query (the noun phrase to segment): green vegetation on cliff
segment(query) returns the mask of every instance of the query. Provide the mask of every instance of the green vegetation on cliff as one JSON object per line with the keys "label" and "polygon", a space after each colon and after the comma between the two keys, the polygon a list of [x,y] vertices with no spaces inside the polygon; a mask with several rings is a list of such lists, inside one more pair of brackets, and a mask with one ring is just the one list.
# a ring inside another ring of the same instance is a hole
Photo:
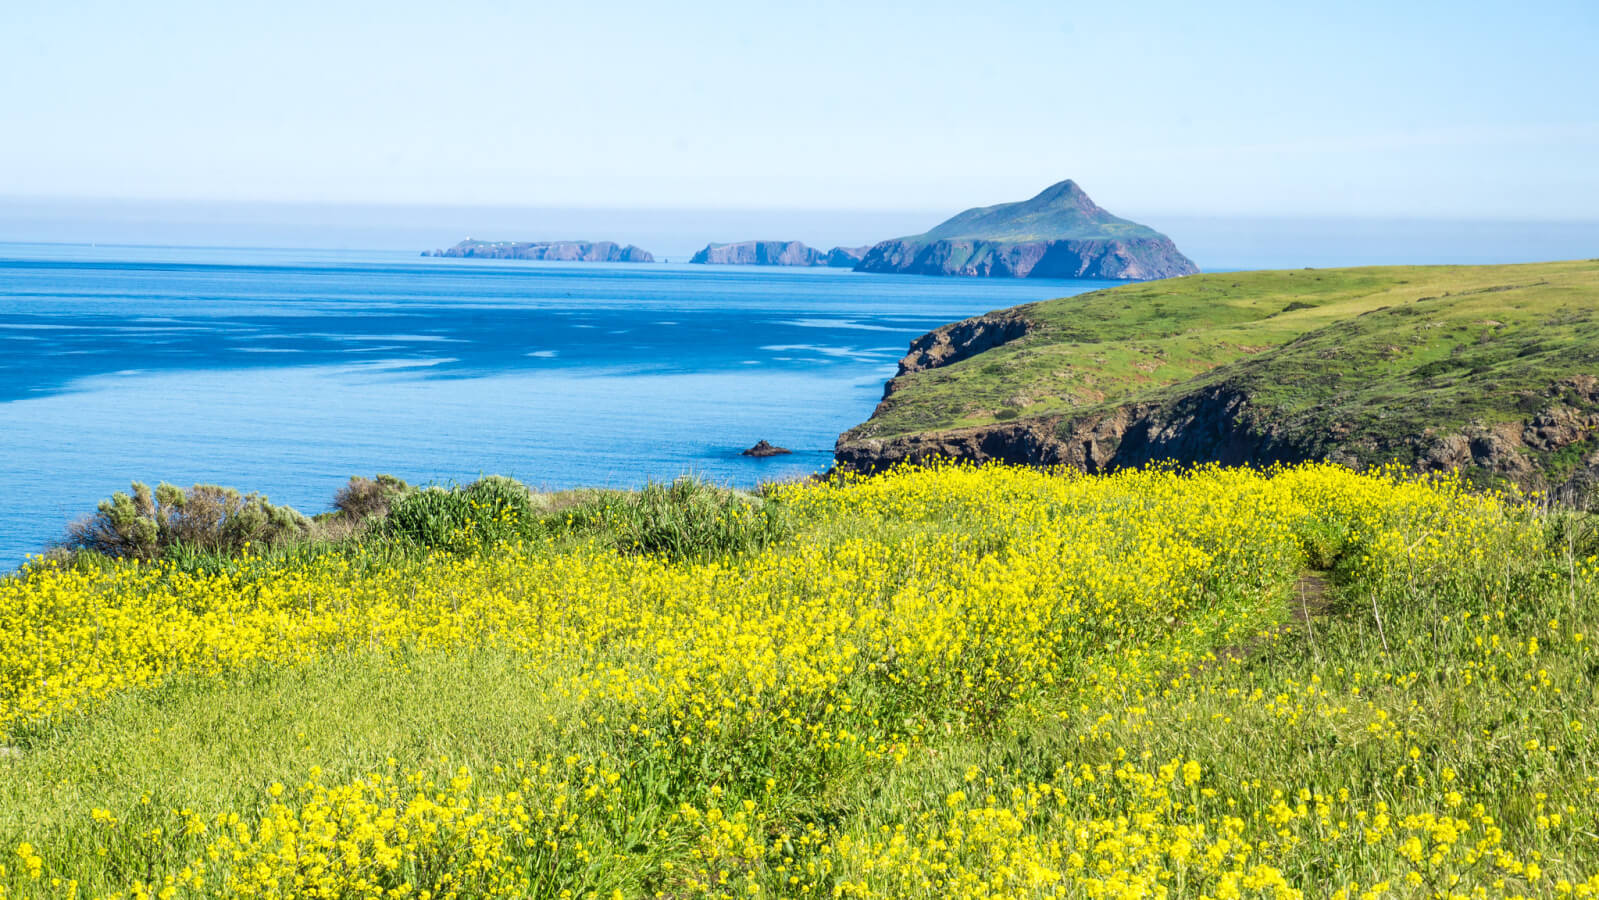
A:
{"label": "green vegetation on cliff", "polygon": [[1163,237],[1160,233],[1149,227],[1114,215],[1096,205],[1074,181],[1066,180],[1051,186],[1029,200],[969,209],[947,220],[924,234],[902,239],[928,241],[965,239],[1016,242],[1060,240],[1101,240]]}
{"label": "green vegetation on cliff", "polygon": [[1147,280],[1197,273],[1194,263],[1178,251],[1169,238],[1148,227],[1116,216],[1095,204],[1076,183],[1068,179],[1051,186],[1028,200],[967,209],[923,234],[882,241],[865,252],[857,271],[993,277],[1033,277]]}
{"label": "green vegetation on cliff", "polygon": [[[1528,421],[1567,392],[1592,393],[1581,379],[1599,372],[1599,260],[1514,265],[1395,267],[1209,274],[1134,285],[1023,306],[985,317],[989,322],[1027,322],[1026,334],[988,349],[900,374],[873,419],[846,435],[841,443],[1028,420],[1071,419],[1134,405],[1172,405],[1206,391],[1244,398],[1260,420],[1309,449],[1344,451],[1362,463],[1423,453],[1426,440],[1475,428],[1554,426]],[[1584,416],[1592,398],[1563,398]]]}

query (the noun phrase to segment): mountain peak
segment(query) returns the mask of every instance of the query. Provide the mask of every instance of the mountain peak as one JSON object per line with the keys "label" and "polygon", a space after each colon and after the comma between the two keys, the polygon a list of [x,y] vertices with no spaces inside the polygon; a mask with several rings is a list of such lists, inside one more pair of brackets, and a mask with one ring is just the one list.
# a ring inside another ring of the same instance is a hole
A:
{"label": "mountain peak", "polygon": [[916,238],[924,240],[980,240],[1016,241],[1160,238],[1159,233],[1147,227],[1113,215],[1094,203],[1075,181],[1067,179],[1050,186],[1028,200],[966,210]]}
{"label": "mountain peak", "polygon": [[1027,201],[1028,205],[1044,205],[1062,203],[1086,203],[1092,206],[1092,202],[1078,184],[1073,179],[1066,179],[1048,187]]}
{"label": "mountain peak", "polygon": [[1075,181],[1068,179],[1051,185],[1027,200],[969,209],[918,235],[881,242],[865,255],[856,270],[1029,277],[1144,279],[1185,275],[1198,271],[1194,264],[1180,253],[1167,237],[1144,225],[1115,216],[1094,203]]}

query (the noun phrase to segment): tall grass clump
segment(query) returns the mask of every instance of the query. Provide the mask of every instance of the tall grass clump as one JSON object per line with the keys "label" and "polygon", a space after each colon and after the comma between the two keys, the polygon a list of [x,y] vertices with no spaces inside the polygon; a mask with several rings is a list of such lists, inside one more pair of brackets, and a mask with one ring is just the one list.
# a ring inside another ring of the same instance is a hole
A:
{"label": "tall grass clump", "polygon": [[756,551],[788,535],[793,528],[781,500],[755,498],[687,475],[668,483],[651,482],[638,492],[601,495],[570,510],[565,517],[567,527],[606,535],[622,553],[658,556],[675,560],[688,560],[744,554]]}
{"label": "tall grass clump", "polygon": [[508,477],[489,475],[462,487],[433,486],[398,497],[390,508],[383,527],[383,536],[428,548],[458,553],[473,552],[526,537],[538,524],[538,511],[533,494],[526,486]]}

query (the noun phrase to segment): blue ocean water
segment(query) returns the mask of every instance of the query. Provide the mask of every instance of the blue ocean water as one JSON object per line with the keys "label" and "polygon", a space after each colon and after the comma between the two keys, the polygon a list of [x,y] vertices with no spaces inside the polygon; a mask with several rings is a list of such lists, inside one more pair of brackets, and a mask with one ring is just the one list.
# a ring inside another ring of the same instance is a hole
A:
{"label": "blue ocean water", "polygon": [[[10,567],[62,535],[66,525],[133,480],[220,483],[258,491],[309,513],[321,511],[349,475],[388,472],[415,482],[467,481],[485,473],[508,474],[543,488],[637,485],[690,472],[737,486],[825,470],[836,434],[867,418],[910,340],[937,325],[990,310],[1107,286],[1105,282],[954,279],[859,274],[836,270],[423,259],[410,253],[0,244],[0,566]],[[794,455],[755,461],[738,452],[761,438],[794,449]]]}

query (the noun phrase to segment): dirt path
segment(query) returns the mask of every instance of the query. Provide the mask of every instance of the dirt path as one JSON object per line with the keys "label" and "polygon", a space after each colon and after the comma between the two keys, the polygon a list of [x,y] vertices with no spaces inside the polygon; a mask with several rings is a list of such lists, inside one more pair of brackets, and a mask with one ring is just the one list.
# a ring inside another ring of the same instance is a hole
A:
{"label": "dirt path", "polygon": [[1265,635],[1237,644],[1224,646],[1215,651],[1215,663],[1207,661],[1194,667],[1193,672],[1202,672],[1224,662],[1241,662],[1260,654],[1269,643],[1289,631],[1297,630],[1305,632],[1314,644],[1314,621],[1325,615],[1333,603],[1334,595],[1325,571],[1307,570],[1301,573],[1295,584],[1293,597],[1289,600],[1289,622],[1278,626]]}

